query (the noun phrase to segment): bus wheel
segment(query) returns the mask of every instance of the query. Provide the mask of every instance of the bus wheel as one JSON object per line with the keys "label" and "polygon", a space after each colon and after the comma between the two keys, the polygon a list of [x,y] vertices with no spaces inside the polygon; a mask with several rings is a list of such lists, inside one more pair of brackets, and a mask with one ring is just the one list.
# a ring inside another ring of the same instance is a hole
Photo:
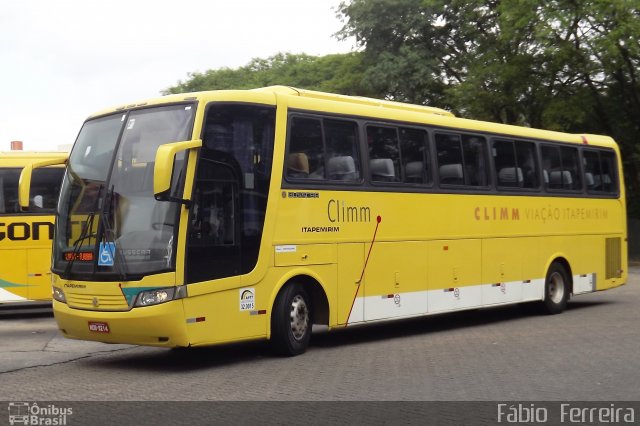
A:
{"label": "bus wheel", "polygon": [[550,267],[545,280],[545,293],[544,306],[547,313],[552,314],[559,314],[565,310],[569,298],[570,286],[570,282],[568,274],[565,268],[560,264],[554,262]]}
{"label": "bus wheel", "polygon": [[285,286],[278,295],[274,304],[271,321],[271,338],[274,349],[278,353],[287,356],[293,356],[301,354],[305,352],[308,346],[310,340],[312,327],[312,313],[310,299],[307,293],[303,287],[297,284],[292,283]]}

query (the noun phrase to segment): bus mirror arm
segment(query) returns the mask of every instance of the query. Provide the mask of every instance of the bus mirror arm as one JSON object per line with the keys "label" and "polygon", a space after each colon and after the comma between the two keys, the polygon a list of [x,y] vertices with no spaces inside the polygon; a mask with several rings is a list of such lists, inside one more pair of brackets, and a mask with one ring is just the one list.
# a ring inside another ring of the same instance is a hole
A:
{"label": "bus mirror arm", "polygon": [[18,186],[19,190],[18,197],[19,205],[22,210],[26,210],[29,208],[30,200],[30,190],[33,170],[44,167],[65,164],[67,161],[67,157],[59,158],[35,162],[27,165],[22,169],[19,180]]}
{"label": "bus mirror arm", "polygon": [[191,140],[164,144],[159,147],[156,153],[154,168],[154,177],[153,182],[154,194],[154,198],[159,201],[171,201],[183,204],[188,208],[191,204],[191,200],[175,197],[170,194],[175,157],[180,152],[202,147],[202,140]]}
{"label": "bus mirror arm", "polygon": [[174,202],[184,205],[188,209],[192,206],[192,201],[187,199],[183,199],[178,197],[169,196],[167,192],[162,194],[155,194],[154,197],[157,201],[161,201]]}

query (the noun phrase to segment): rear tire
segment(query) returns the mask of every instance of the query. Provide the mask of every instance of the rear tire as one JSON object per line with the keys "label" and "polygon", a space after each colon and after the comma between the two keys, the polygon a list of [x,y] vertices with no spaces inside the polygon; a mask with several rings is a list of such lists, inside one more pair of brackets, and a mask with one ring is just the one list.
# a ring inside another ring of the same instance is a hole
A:
{"label": "rear tire", "polygon": [[290,283],[285,286],[280,292],[275,301],[271,319],[271,339],[273,347],[276,353],[287,356],[293,356],[301,354],[305,352],[309,344],[313,322],[311,301],[305,289],[300,284]]}
{"label": "rear tire", "polygon": [[570,289],[570,279],[565,267],[559,263],[554,262],[548,270],[545,282],[545,292],[544,307],[546,312],[550,314],[558,314],[564,311],[566,308],[569,297]]}

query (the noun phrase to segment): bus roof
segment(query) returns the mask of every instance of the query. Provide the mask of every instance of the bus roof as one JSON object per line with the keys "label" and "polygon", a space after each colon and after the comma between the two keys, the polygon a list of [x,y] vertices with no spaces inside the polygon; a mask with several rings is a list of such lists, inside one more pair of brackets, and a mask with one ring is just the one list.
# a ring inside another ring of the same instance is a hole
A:
{"label": "bus roof", "polygon": [[69,154],[66,152],[46,152],[24,151],[0,151],[0,167],[22,167],[35,161],[63,158],[67,158]]}
{"label": "bus roof", "polygon": [[287,103],[293,108],[328,112],[362,117],[366,117],[429,125],[465,131],[489,133],[508,137],[558,141],[571,143],[602,146],[616,148],[615,140],[608,136],[587,134],[573,134],[527,127],[460,118],[443,109],[425,106],[363,97],[342,95],[294,88],[287,86],[269,86],[267,87],[245,90],[222,90],[197,92],[169,95],[104,110],[91,116],[90,118],[128,109],[147,106],[189,101],[227,101],[256,103],[275,105],[279,98],[287,98]]}
{"label": "bus roof", "polygon": [[285,95],[294,96],[339,102],[343,102],[387,109],[396,109],[400,111],[408,111],[454,117],[454,114],[443,109],[432,107],[371,98],[365,97],[341,95],[323,92],[301,89],[285,86],[270,86],[264,88],[254,89],[252,90]]}

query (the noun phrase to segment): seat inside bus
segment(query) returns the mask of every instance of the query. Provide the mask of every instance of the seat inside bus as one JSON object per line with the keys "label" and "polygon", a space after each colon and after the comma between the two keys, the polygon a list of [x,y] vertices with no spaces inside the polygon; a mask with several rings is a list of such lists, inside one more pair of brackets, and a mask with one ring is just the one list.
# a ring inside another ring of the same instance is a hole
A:
{"label": "seat inside bus", "polygon": [[421,161],[414,161],[408,162],[405,166],[405,182],[410,183],[424,183],[424,173],[423,171],[424,167],[424,163]]}
{"label": "seat inside bus", "polygon": [[309,178],[309,160],[307,154],[300,152],[297,153],[290,153],[288,157],[287,172],[287,177],[298,178]]}
{"label": "seat inside bus", "polygon": [[329,159],[327,165],[327,178],[331,180],[355,180],[359,178],[353,157],[349,156],[337,156]]}
{"label": "seat inside bus", "polygon": [[373,181],[380,181],[391,182],[395,181],[395,170],[393,160],[390,158],[378,158],[370,160],[370,169],[371,177]]}
{"label": "seat inside bus", "polygon": [[460,185],[464,184],[464,179],[463,168],[462,164],[458,163],[452,164],[447,164],[440,166],[439,171],[441,184],[453,184]]}
{"label": "seat inside bus", "polygon": [[499,185],[513,186],[514,184],[518,185],[523,182],[523,176],[522,169],[518,167],[506,167],[499,170],[498,175],[498,181]]}

